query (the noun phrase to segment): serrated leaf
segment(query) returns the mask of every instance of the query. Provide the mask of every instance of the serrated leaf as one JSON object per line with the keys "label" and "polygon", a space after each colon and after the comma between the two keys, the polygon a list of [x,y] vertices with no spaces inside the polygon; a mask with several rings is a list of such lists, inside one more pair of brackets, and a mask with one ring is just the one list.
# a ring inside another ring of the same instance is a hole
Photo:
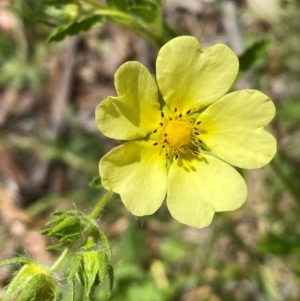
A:
{"label": "serrated leaf", "polygon": [[57,42],[61,41],[70,36],[76,35],[83,32],[87,31],[95,27],[102,25],[106,23],[106,21],[105,17],[98,15],[92,15],[90,16],[84,17],[83,19],[75,21],[65,26],[61,26],[57,28],[53,34],[51,34],[47,41],[50,42]]}
{"label": "serrated leaf", "polygon": [[263,55],[270,44],[270,40],[262,40],[257,42],[252,45],[239,57],[240,71],[241,72],[243,72],[249,69],[261,55]]}
{"label": "serrated leaf", "polygon": [[115,8],[122,11],[127,12],[128,4],[127,6],[127,1],[125,0],[106,0],[107,5],[112,8]]}

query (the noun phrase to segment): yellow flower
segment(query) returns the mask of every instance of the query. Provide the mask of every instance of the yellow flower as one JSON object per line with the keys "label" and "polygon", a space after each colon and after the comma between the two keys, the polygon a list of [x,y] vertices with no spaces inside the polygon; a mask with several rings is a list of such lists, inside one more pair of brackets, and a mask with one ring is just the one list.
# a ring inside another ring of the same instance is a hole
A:
{"label": "yellow flower", "polygon": [[238,58],[226,45],[218,44],[203,50],[195,38],[184,36],[173,39],[163,46],[159,52],[156,64],[156,80],[143,65],[137,62],[128,62],[122,65],[115,74],[115,85],[119,96],[106,98],[96,109],[96,121],[101,131],[110,138],[126,141],[105,155],[100,162],[100,173],[103,185],[107,189],[119,193],[123,202],[129,211],[138,216],[153,214],[166,198],[169,211],[174,218],[185,224],[200,228],[209,225],[215,212],[234,210],[241,206],[247,195],[246,184],[238,172],[228,164],[243,168],[258,168],[268,163],[276,153],[276,139],[262,128],[271,121],[275,114],[274,104],[267,96],[257,90],[243,90],[226,94],[233,83],[238,72]]}

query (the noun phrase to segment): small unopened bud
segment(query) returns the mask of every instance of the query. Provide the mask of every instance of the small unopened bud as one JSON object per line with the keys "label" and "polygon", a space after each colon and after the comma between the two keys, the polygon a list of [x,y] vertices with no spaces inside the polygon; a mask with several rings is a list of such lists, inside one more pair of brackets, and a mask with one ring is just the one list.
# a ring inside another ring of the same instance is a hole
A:
{"label": "small unopened bud", "polygon": [[54,277],[50,271],[44,266],[33,262],[29,262],[22,267],[18,272],[9,285],[4,296],[3,301],[8,301],[12,300],[16,301],[20,300],[25,301],[39,300],[48,301],[58,301],[60,297],[60,291],[58,287],[57,283]]}

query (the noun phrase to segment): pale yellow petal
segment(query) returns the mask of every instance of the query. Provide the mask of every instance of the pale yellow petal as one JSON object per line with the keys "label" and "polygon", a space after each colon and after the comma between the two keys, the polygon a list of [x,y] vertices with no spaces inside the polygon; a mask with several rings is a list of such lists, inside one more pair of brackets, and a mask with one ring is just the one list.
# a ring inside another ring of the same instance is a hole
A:
{"label": "pale yellow petal", "polygon": [[173,217],[180,222],[195,227],[200,228],[210,225],[215,211],[227,211],[234,210],[240,207],[246,199],[247,189],[245,182],[239,173],[229,165],[217,158],[203,153],[199,158],[189,154],[185,155],[172,163],[169,172],[167,199],[167,204],[170,212]]}
{"label": "pale yellow petal", "polygon": [[190,110],[193,112],[210,104],[220,98],[229,90],[235,79],[238,72],[238,60],[236,56],[226,45],[218,44],[203,50],[196,38],[188,36],[184,36],[173,39],[163,46],[159,52],[156,65],[156,69],[158,85],[165,101],[173,111],[176,107],[178,112],[183,114]]}
{"label": "pale yellow petal", "polygon": [[115,148],[104,156],[100,161],[99,168],[103,186],[107,189],[120,194],[122,201],[129,211],[138,216],[149,215],[155,212],[161,205],[165,197],[167,188],[167,174],[165,153],[161,151],[160,146],[153,146],[153,142],[145,141],[131,141]]}
{"label": "pale yellow petal", "polygon": [[198,121],[201,121],[200,127],[200,138],[213,153],[230,164],[243,168],[258,168],[270,162],[276,152],[276,139],[262,128],[271,121],[275,114],[275,107],[272,101],[264,94],[255,90],[242,90],[228,94],[210,106],[199,116]]}
{"label": "pale yellow petal", "polygon": [[115,85],[118,93],[118,97],[109,97],[100,104],[96,110],[96,121],[100,130],[108,137],[121,140],[129,140],[144,137],[157,127],[161,119],[160,110],[160,104],[158,100],[158,92],[156,84],[153,77],[143,65],[137,62],[127,62],[118,69],[115,75]]}

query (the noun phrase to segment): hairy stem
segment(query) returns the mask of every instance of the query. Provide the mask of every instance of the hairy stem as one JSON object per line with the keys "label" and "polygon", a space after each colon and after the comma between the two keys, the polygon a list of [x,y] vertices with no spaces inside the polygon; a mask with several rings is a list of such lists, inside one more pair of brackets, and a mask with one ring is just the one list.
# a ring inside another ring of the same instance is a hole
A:
{"label": "hairy stem", "polygon": [[59,257],[54,263],[49,270],[53,272],[54,271],[58,268],[67,256],[71,250],[71,246],[70,246],[66,248],[65,248],[61,255]]}
{"label": "hairy stem", "polygon": [[112,191],[107,191],[102,198],[101,198],[92,211],[89,215],[90,218],[92,219],[96,219],[100,213],[103,208],[106,204],[110,198],[112,194]]}

